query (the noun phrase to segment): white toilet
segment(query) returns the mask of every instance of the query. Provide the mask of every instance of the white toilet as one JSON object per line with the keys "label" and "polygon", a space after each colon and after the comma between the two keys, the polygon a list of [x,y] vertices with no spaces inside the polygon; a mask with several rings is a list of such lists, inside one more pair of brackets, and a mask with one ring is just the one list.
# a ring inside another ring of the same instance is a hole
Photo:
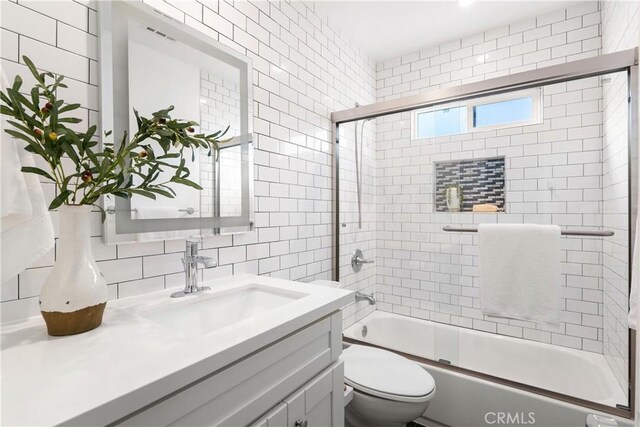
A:
{"label": "white toilet", "polygon": [[387,427],[404,426],[424,413],[430,401],[435,394],[435,382],[431,375],[417,364],[401,356],[386,350],[360,345],[352,345],[343,351],[345,382],[354,389],[354,395],[346,410],[346,425],[352,427]]}

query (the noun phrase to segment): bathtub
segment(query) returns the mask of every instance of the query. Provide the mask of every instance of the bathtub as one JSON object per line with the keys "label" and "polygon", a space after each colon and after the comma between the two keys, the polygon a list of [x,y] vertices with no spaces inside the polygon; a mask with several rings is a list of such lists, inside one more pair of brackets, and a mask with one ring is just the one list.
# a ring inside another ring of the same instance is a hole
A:
{"label": "bathtub", "polygon": [[[470,426],[500,424],[492,413],[513,412],[510,420],[521,420],[511,425],[560,426],[584,426],[586,414],[596,412],[575,404],[593,402],[598,405],[591,405],[601,410],[628,402],[624,392],[618,384],[603,355],[452,326],[380,311],[375,311],[344,331],[345,342],[357,341],[386,348],[411,356],[425,367],[436,379],[437,393],[426,414],[433,425]],[[629,420],[618,419],[619,425],[632,425]],[[448,363],[456,368],[447,368]],[[464,411],[460,405],[464,401]],[[533,411],[533,419],[528,418]]]}

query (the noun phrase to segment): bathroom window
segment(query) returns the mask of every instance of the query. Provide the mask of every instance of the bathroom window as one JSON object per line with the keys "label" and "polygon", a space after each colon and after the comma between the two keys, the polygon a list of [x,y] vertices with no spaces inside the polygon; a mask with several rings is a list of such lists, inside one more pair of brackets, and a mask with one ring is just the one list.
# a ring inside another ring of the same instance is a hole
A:
{"label": "bathroom window", "polygon": [[541,88],[529,90],[512,92],[505,94],[487,97],[479,98],[468,101],[468,108],[470,111],[470,128],[474,130],[485,130],[541,123],[542,119]]}
{"label": "bathroom window", "polygon": [[467,110],[466,106],[456,107],[431,109],[423,110],[416,115],[416,139],[437,137],[458,134],[466,132],[467,122]]}
{"label": "bathroom window", "polygon": [[477,98],[462,102],[432,107],[414,111],[412,117],[413,139],[419,139],[453,135],[482,130],[489,130],[540,123],[542,122],[541,88],[512,92],[505,94]]}

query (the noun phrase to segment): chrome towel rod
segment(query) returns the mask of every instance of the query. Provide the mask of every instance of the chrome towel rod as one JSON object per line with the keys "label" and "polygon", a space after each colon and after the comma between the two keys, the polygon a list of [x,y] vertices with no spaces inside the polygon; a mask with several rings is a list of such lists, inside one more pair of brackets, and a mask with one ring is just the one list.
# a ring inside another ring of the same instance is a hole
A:
{"label": "chrome towel rod", "polygon": [[[589,230],[567,229],[562,229],[560,234],[567,236],[581,236],[604,237],[613,236],[615,233],[611,230]],[[444,226],[441,230],[448,232],[478,232],[478,226],[468,226],[464,227],[452,226]]]}

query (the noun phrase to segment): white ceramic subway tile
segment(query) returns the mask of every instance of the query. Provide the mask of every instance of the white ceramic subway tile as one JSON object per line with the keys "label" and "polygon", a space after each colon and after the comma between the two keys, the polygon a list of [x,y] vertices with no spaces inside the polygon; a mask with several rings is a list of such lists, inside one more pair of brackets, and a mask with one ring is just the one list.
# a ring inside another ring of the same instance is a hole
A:
{"label": "white ceramic subway tile", "polygon": [[17,62],[19,61],[19,51],[18,34],[13,32],[2,29],[0,33],[0,50],[2,58],[12,61]]}
{"label": "white ceramic subway tile", "polygon": [[[116,247],[112,245],[108,245],[104,244],[101,237],[92,237],[91,242],[93,254],[97,261],[108,260],[112,260],[117,258]],[[54,264],[52,259],[50,265]]]}
{"label": "white ceramic subway tile", "polygon": [[240,263],[246,261],[247,257],[247,251],[246,246],[238,246],[236,247],[230,247],[220,248],[219,251],[218,261],[219,265],[224,265],[229,264]]}
{"label": "white ceramic subway tile", "polygon": [[158,291],[164,289],[164,278],[160,276],[151,278],[118,283],[118,298],[124,298],[138,295],[150,292]]}
{"label": "white ceramic subway tile", "polygon": [[161,254],[164,253],[164,242],[161,241],[157,242],[147,242],[132,244],[122,244],[118,245],[118,257],[123,258],[140,257],[140,256]]}
{"label": "white ceramic subway tile", "polygon": [[146,256],[141,259],[139,258],[133,258],[131,259],[142,260],[143,268],[143,277],[149,277],[177,273],[184,270],[182,263],[183,253],[172,253],[170,254]]}
{"label": "white ceramic subway tile", "polygon": [[66,0],[40,1],[42,0],[20,0],[19,4],[47,16],[76,27],[84,31],[88,31],[88,17],[89,9],[84,5],[74,2]]}
{"label": "white ceramic subway tile", "polygon": [[138,279],[142,278],[142,258],[132,258],[128,259],[123,259],[103,261],[97,262],[101,272],[109,284],[125,281]]}
{"label": "white ceramic subway tile", "polygon": [[51,267],[45,267],[43,268],[38,268],[28,269],[19,274],[19,297],[24,298],[37,297],[43,284],[47,278],[51,270]]}
{"label": "white ceramic subway tile", "polygon": [[24,36],[42,41],[46,43],[54,45],[56,38],[56,23],[55,19],[18,4],[11,2],[2,2],[0,5],[0,24],[4,30],[8,30],[16,34],[20,34]]}
{"label": "white ceramic subway tile", "polygon": [[15,276],[0,285],[0,301],[3,302],[14,300],[17,300],[19,297],[18,280],[18,276]]}
{"label": "white ceramic subway tile", "polygon": [[63,50],[36,40],[20,36],[20,51],[21,55],[25,55],[37,62],[38,66],[42,69],[67,76],[85,83],[89,81],[88,71],[89,69],[89,59],[80,55]]}
{"label": "white ceramic subway tile", "polygon": [[97,37],[75,27],[62,23],[58,23],[57,28],[57,46],[62,49],[76,53],[94,60],[98,60],[98,44]]}

